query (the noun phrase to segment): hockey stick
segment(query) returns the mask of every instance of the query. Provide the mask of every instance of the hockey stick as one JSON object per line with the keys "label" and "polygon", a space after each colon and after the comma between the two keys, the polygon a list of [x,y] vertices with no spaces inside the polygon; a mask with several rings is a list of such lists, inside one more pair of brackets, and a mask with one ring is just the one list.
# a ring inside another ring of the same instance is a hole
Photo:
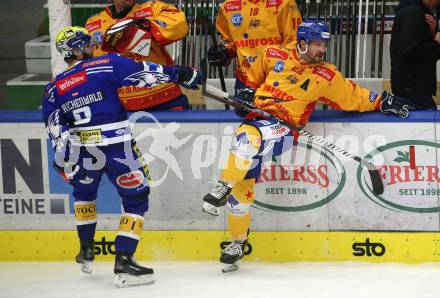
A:
{"label": "hockey stick", "polygon": [[[355,61],[355,77],[358,78],[359,78],[360,70],[360,52],[361,44],[362,16],[362,11],[363,1],[361,0],[359,0],[359,9],[358,20],[357,37],[356,56]],[[368,7],[368,3],[367,2],[367,7]],[[367,9],[368,12],[368,8]]]}
{"label": "hockey stick", "polygon": [[351,40],[352,38],[351,45],[351,76],[349,77],[354,78],[355,76],[355,62],[356,56],[355,58],[356,52],[356,7],[357,3],[356,0],[353,0],[353,6],[352,21],[353,27],[351,31]]}
{"label": "hockey stick", "polygon": [[381,78],[382,78],[382,73],[383,55],[384,35],[385,14],[385,0],[382,0],[381,12],[380,23],[380,33],[379,42],[378,65],[378,77]]}
{"label": "hockey stick", "polygon": [[350,44],[351,42],[350,35],[351,23],[350,25],[351,17],[350,18],[351,10],[351,4],[352,0],[347,0],[348,4],[347,8],[346,23],[346,42],[345,47],[346,45],[345,58],[345,77],[350,77]]}
{"label": "hockey stick", "polygon": [[[217,48],[218,44],[217,45],[217,40],[215,32],[215,27],[206,17],[202,16],[200,19],[201,24],[207,28],[209,33],[211,37],[211,42],[214,47]],[[226,92],[226,86],[222,66],[218,66],[219,80],[220,78],[221,87],[224,92]],[[205,58],[201,60],[201,64],[205,64],[208,63],[207,59]],[[207,79],[207,71],[203,74],[205,75],[205,79]],[[225,105],[226,110],[229,110],[229,106]],[[203,65],[200,66],[203,67]]]}
{"label": "hockey stick", "polygon": [[376,77],[376,65],[375,61],[376,55],[376,26],[377,6],[377,0],[373,0],[373,11],[372,30],[372,35],[371,54],[371,77],[374,78]]}
{"label": "hockey stick", "polygon": [[[277,119],[283,124],[290,128],[291,130],[295,131],[321,145],[332,149],[341,154],[358,162],[368,170],[371,179],[373,191],[374,194],[379,195],[384,192],[384,186],[377,167],[370,162],[356,155],[350,153],[332,143],[328,142],[324,138],[316,136],[309,132],[284,121]],[[241,100],[241,99],[231,96],[227,93],[205,83],[202,88],[202,93],[203,95],[214,99],[237,108],[243,109],[265,117],[274,117],[269,113],[257,108],[250,103]]]}
{"label": "hockey stick", "polygon": [[363,50],[363,55],[362,74],[362,78],[365,78],[366,76],[366,59],[367,53],[366,55],[367,47],[367,40],[368,32],[369,14],[369,0],[366,0],[365,22],[364,25],[364,31]]}

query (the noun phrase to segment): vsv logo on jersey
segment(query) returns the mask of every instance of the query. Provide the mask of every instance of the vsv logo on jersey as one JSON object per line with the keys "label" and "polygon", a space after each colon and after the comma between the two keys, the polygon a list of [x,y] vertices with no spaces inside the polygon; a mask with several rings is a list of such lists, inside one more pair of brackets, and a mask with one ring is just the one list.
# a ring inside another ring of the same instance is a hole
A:
{"label": "vsv logo on jersey", "polygon": [[86,25],[86,30],[90,33],[97,30],[101,28],[102,26],[101,20],[98,20],[91,22],[87,24]]}
{"label": "vsv logo on jersey", "polygon": [[269,58],[279,58],[285,60],[287,59],[289,55],[285,52],[274,48],[269,48],[268,47],[266,56]]}
{"label": "vsv logo on jersey", "polygon": [[158,85],[164,83],[169,82],[171,81],[170,77],[158,71],[148,71],[145,70],[138,72],[127,77],[123,80],[133,81],[137,83],[136,87],[141,88],[145,87],[150,88],[151,88]]}
{"label": "vsv logo on jersey", "polygon": [[328,68],[324,67],[316,66],[313,71],[312,74],[315,74],[322,77],[323,78],[328,81],[331,81],[334,77],[336,74],[334,71]]}
{"label": "vsv logo on jersey", "polygon": [[241,10],[241,0],[237,0],[233,1],[229,1],[229,2],[224,4],[224,10],[228,12],[234,11],[238,11]]}
{"label": "vsv logo on jersey", "polygon": [[87,77],[86,72],[82,71],[74,74],[56,82],[56,85],[59,95],[61,95],[65,93],[75,87],[87,82]]}
{"label": "vsv logo on jersey", "polygon": [[144,176],[141,171],[137,170],[139,171],[134,171],[129,173],[123,174],[117,177],[116,181],[119,186],[126,189],[135,188],[141,185],[143,185],[142,184],[144,180]]}
{"label": "vsv logo on jersey", "polygon": [[151,17],[153,15],[151,6],[146,8],[142,9],[135,12],[133,16],[135,17],[133,18],[142,18]]}
{"label": "vsv logo on jersey", "polygon": [[237,26],[235,27],[241,26],[243,19],[243,18],[240,13],[238,13],[234,14],[231,18],[231,21],[234,26]]}

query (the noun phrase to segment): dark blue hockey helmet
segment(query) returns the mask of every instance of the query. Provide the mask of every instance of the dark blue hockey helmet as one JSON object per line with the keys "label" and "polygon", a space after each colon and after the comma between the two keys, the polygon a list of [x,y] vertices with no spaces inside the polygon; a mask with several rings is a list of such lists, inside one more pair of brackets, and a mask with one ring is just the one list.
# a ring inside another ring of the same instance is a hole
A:
{"label": "dark blue hockey helmet", "polygon": [[307,44],[311,41],[315,40],[322,41],[329,41],[331,35],[329,29],[326,24],[323,23],[316,20],[305,20],[299,25],[297,32],[297,41],[305,40]]}

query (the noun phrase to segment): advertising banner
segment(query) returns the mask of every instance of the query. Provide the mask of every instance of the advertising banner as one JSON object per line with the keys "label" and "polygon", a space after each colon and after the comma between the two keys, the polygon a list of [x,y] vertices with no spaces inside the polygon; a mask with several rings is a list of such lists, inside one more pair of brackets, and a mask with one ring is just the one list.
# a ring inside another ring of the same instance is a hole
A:
{"label": "advertising banner", "polygon": [[[439,186],[440,176],[438,164],[438,130],[433,122],[412,123],[396,122],[385,123],[345,122],[312,122],[306,127],[309,131],[353,153],[371,160],[379,169],[385,185],[385,192],[381,195],[373,195],[367,171],[356,162],[326,147],[322,147],[301,136],[297,144],[279,156],[269,156],[263,165],[255,189],[255,201],[251,209],[252,219],[251,228],[256,231],[329,231],[350,230],[439,231]],[[151,178],[150,208],[145,217],[144,230],[226,230],[226,216],[224,207],[217,218],[201,212],[202,197],[208,193],[218,178],[226,162],[234,133],[240,123],[196,123],[160,122],[142,123],[135,120],[133,131],[139,148],[149,167]],[[75,230],[73,210],[72,188],[53,170],[53,151],[43,123],[0,123],[2,134],[0,141],[0,230]],[[98,194],[97,204],[98,218],[98,230],[116,230],[122,209],[118,194],[108,179],[104,175]]]}

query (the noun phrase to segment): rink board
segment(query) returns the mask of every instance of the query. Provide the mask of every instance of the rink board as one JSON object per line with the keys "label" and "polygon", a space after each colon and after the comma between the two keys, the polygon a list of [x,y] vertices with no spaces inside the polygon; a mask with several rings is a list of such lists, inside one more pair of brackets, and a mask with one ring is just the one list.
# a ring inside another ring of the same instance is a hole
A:
{"label": "rink board", "polygon": [[[301,137],[296,147],[276,159],[267,161],[263,166],[260,178],[255,188],[255,202],[252,207],[251,237],[255,251],[249,258],[268,261],[351,260],[413,262],[422,261],[436,261],[438,240],[435,233],[440,231],[439,208],[440,187],[439,152],[440,129],[437,112],[414,112],[407,120],[370,113],[362,114],[321,111],[315,113],[307,127],[313,134],[321,136],[353,153],[369,159],[379,167],[385,184],[385,194],[377,196],[371,192],[368,175],[357,163]],[[235,128],[239,126],[239,118],[226,111],[192,111],[187,113],[156,113],[158,124],[148,120],[138,121],[134,128],[134,136],[145,135],[136,143],[148,161],[152,177],[149,213],[145,215],[144,233],[139,250],[140,258],[165,260],[180,259],[218,259],[219,241],[228,238],[224,207],[219,217],[213,217],[201,212],[201,199],[210,189],[225,164]],[[52,169],[52,149],[39,113],[33,112],[16,114],[9,112],[0,114],[0,238],[4,260],[69,260],[76,254],[77,246],[71,189]],[[112,240],[120,218],[121,204],[118,196],[108,179],[103,178],[97,199],[98,221],[96,242],[102,242],[102,237]],[[375,247],[381,255],[382,244],[387,252],[380,256],[368,255],[365,246]],[[350,231],[376,231],[356,234]],[[365,256],[354,255],[363,251]],[[102,255],[104,261],[110,255]]]}
{"label": "rink board", "polygon": [[[440,235],[436,233],[418,233],[396,232],[392,233],[376,232],[252,232],[249,241],[253,248],[252,253],[244,258],[248,260],[275,262],[320,261],[399,262],[405,263],[432,262],[440,261]],[[140,260],[163,261],[218,260],[220,250],[219,243],[227,240],[227,234],[220,231],[144,231],[136,253],[136,258]],[[0,261],[72,261],[80,248],[75,231],[16,231],[12,232],[0,231]],[[114,257],[114,239],[116,231],[97,232],[95,247],[96,261],[112,261]]]}

